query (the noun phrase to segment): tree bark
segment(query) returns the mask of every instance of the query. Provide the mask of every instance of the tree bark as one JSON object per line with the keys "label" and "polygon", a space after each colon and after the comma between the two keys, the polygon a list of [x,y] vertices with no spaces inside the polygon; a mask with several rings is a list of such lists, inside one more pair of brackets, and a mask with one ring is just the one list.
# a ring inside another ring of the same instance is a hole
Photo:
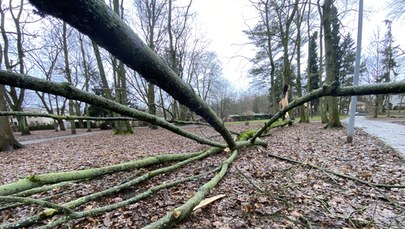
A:
{"label": "tree bark", "polygon": [[[325,41],[326,63],[326,84],[330,84],[333,82],[338,82],[336,74],[336,68],[335,58],[336,54],[333,45],[333,37],[331,27],[332,16],[331,12],[333,5],[333,0],[325,0],[323,7],[323,17],[322,17],[325,35]],[[342,127],[339,117],[338,103],[337,98],[333,97],[327,97],[328,110],[329,114],[329,118],[327,128]]]}
{"label": "tree bark", "polygon": [[[148,113],[152,115],[156,115],[155,95],[155,88],[154,84],[150,83],[148,83],[148,89],[147,93],[148,93],[147,97],[148,103]],[[149,127],[149,128],[153,129],[157,129],[158,127],[158,126],[150,124]]]}
{"label": "tree bark", "polygon": [[[8,117],[0,117],[0,151],[10,151],[14,149],[22,148],[23,147],[15,138],[11,129]],[[0,84],[0,111],[5,111],[6,109],[6,103],[4,98],[5,94],[4,86]]]}

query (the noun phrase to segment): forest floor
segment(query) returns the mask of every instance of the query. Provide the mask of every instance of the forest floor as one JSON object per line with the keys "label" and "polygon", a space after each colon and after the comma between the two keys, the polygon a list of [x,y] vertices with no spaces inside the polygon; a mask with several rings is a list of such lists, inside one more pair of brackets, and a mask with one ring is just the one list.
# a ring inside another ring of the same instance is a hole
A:
{"label": "forest floor", "polygon": [[[224,194],[225,197],[195,211],[175,228],[351,228],[405,228],[405,190],[397,188],[383,188],[364,184],[329,173],[328,170],[352,176],[374,184],[405,184],[405,164],[390,147],[359,129],[355,129],[356,140],[354,144],[346,144],[346,128],[324,130],[321,123],[299,124],[273,130],[270,135],[261,139],[268,141],[268,148],[254,147],[240,150],[238,158],[231,166],[228,173],[208,197]],[[154,130],[146,128],[137,128],[134,135],[117,136],[108,131],[98,131],[89,135],[27,145],[24,149],[2,154],[0,162],[0,184],[11,182],[23,177],[34,174],[82,169],[105,166],[157,154],[187,152],[193,152],[208,148],[162,129]],[[203,183],[207,182],[211,177],[207,177],[201,180],[188,182],[159,192],[150,197],[139,202],[102,215],[77,220],[60,228],[140,228],[158,219],[191,197]],[[89,209],[127,199],[158,183],[197,174],[211,170],[230,154],[223,152],[184,167],[171,173],[157,176],[138,186],[119,193],[114,196],[91,202],[84,206],[79,207],[80,210]],[[84,195],[105,189],[121,183],[147,171],[158,167],[154,166],[148,168],[127,172],[121,172],[96,179],[80,182],[35,195],[35,199],[53,195],[52,202],[63,203]],[[7,223],[39,212],[40,208],[30,206],[0,210],[0,223]],[[216,139],[219,137],[210,127],[188,126],[188,130],[208,138]],[[259,127],[253,124],[249,126],[241,125],[229,125],[230,130],[239,131]],[[272,155],[290,158],[304,163],[298,164],[282,160]],[[318,169],[309,166],[309,164],[318,165]],[[46,136],[45,132],[36,135]],[[56,133],[60,135],[69,131]]]}

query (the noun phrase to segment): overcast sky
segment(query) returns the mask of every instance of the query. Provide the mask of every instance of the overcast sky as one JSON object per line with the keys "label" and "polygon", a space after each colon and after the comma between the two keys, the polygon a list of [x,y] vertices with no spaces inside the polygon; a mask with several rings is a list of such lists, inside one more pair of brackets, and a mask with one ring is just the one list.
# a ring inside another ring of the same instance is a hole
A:
{"label": "overcast sky", "polygon": [[235,86],[239,88],[245,87],[247,85],[246,72],[248,69],[248,60],[242,56],[248,57],[252,57],[254,53],[251,46],[245,44],[249,41],[243,33],[243,30],[247,29],[245,22],[252,22],[252,17],[254,17],[255,13],[251,7],[249,7],[250,3],[246,0],[194,0],[193,2],[194,8],[198,14],[197,19],[199,23],[201,23],[202,30],[206,32],[208,40],[211,40],[211,49],[216,52],[221,60],[223,65],[223,72],[225,77],[232,81]]}
{"label": "overcast sky", "polygon": [[[193,0],[194,10],[198,13],[197,19],[203,31],[206,31],[206,38],[211,41],[211,49],[217,53],[223,64],[223,73],[225,77],[232,81],[235,87],[241,89],[247,87],[248,81],[246,77],[250,65],[247,60],[240,56],[245,56],[251,58],[255,54],[252,50],[252,46],[244,45],[249,41],[242,31],[247,28],[246,23],[254,25],[256,13],[250,5],[249,1],[245,0]],[[365,55],[364,51],[374,31],[378,24],[382,29],[385,27],[383,22],[388,11],[386,7],[388,0],[364,0],[364,8],[366,12],[363,21],[363,51],[362,55]],[[397,21],[393,23],[393,34],[398,44],[405,48],[405,44],[401,39],[401,33],[405,28],[405,23]],[[357,33],[357,19],[358,17],[357,12],[349,17],[344,22],[348,27],[353,29],[352,36],[356,41]]]}

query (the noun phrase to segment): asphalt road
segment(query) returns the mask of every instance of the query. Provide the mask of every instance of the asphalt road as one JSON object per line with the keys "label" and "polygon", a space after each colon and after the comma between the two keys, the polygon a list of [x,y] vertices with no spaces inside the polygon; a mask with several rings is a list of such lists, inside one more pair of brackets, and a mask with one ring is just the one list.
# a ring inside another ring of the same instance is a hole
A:
{"label": "asphalt road", "polygon": [[[388,145],[396,150],[401,154],[403,159],[405,159],[405,126],[403,125],[392,123],[367,119],[363,116],[355,116],[355,127],[360,128],[369,134],[379,138]],[[348,123],[348,119],[345,119],[344,122]]]}

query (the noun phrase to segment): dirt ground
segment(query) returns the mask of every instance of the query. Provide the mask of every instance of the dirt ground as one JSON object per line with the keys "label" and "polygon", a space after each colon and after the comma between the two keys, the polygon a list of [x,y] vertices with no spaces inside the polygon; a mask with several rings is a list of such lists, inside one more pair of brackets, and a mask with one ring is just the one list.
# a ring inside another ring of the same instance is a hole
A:
{"label": "dirt ground", "polygon": [[[352,144],[346,144],[346,128],[325,130],[319,122],[309,124],[296,124],[292,126],[273,130],[270,136],[261,138],[268,142],[268,148],[254,147],[240,150],[237,160],[232,164],[228,173],[220,183],[207,197],[224,194],[224,198],[194,212],[175,228],[405,228],[405,192],[403,188],[386,188],[362,184],[353,180],[330,174],[327,169],[364,180],[370,183],[393,185],[405,184],[405,165],[391,148],[360,130],[355,130],[356,141]],[[193,152],[208,148],[162,129],[154,130],[137,128],[134,135],[118,136],[112,135],[111,131],[100,131],[89,135],[29,145],[24,149],[2,154],[0,164],[0,184],[12,182],[29,175],[60,171],[66,171],[104,166],[136,159],[155,154]],[[141,201],[108,213],[74,221],[70,224],[65,224],[60,228],[140,228],[158,219],[188,199],[206,182],[213,176],[202,179],[184,183],[172,188],[163,190]],[[224,152],[184,167],[174,172],[157,176],[137,186],[101,200],[91,202],[74,210],[90,209],[124,200],[144,191],[156,184],[206,172],[217,166],[230,155]],[[64,203],[81,196],[100,191],[133,178],[138,175],[157,168],[153,166],[143,169],[103,176],[102,178],[76,183],[49,191],[37,194],[32,197],[41,198],[53,195],[52,203]],[[0,224],[8,223],[38,213],[41,208],[30,206],[3,209],[6,204],[0,203]],[[209,127],[185,127],[191,131],[208,138],[217,139],[218,135]],[[271,155],[281,156],[305,163],[302,165],[285,161]],[[256,126],[229,126],[233,131],[242,131]],[[52,132],[33,133],[38,136],[54,136]],[[33,227],[58,219],[54,216]],[[318,169],[312,168],[308,164],[318,165]]]}

